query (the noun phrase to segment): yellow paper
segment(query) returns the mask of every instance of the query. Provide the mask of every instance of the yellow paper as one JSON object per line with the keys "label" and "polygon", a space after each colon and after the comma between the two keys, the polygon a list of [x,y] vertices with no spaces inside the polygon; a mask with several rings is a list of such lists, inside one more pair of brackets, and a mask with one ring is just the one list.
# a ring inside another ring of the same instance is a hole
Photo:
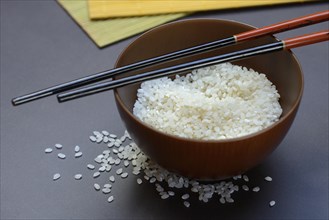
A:
{"label": "yellow paper", "polygon": [[220,9],[228,9],[246,7],[259,6],[280,4],[287,3],[293,3],[311,1],[315,0],[89,0],[89,14],[91,19],[98,19],[114,17],[138,16],[159,14],[168,13],[176,13],[187,12],[202,11]]}
{"label": "yellow paper", "polygon": [[182,17],[187,14],[181,13],[167,15],[149,16],[126,18],[121,18],[91,21],[88,14],[88,4],[87,0],[57,0],[60,4],[72,17],[82,28],[87,34],[99,47],[103,47],[110,44],[142,32],[159,25]]}

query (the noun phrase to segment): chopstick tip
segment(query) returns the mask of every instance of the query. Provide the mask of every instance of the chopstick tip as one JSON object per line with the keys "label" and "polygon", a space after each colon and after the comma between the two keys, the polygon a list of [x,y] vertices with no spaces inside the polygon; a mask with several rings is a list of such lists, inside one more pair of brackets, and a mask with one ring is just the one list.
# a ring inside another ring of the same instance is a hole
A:
{"label": "chopstick tip", "polygon": [[13,98],[11,101],[12,105],[15,106],[16,106],[20,104],[18,98]]}

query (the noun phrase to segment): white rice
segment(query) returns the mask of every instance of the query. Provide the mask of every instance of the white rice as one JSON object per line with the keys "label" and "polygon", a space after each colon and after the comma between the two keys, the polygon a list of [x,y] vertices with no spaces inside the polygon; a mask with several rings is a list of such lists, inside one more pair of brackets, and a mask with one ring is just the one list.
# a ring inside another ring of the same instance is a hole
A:
{"label": "white rice", "polygon": [[140,119],[151,126],[166,133],[176,135],[182,137],[209,140],[222,139],[238,137],[253,133],[265,128],[278,120],[282,112],[279,102],[280,95],[273,84],[267,79],[265,75],[256,71],[228,63],[224,63],[195,70],[185,76],[178,76],[173,80],[167,77],[143,82],[137,94],[137,99],[134,105],[133,113]]}

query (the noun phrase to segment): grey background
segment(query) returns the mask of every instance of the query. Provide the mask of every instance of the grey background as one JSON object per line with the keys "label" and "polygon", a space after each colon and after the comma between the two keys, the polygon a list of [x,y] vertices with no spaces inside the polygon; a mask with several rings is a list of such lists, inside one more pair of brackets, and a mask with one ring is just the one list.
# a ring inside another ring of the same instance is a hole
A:
{"label": "grey background", "polygon": [[[200,203],[194,195],[191,199],[191,207],[186,209],[179,197],[162,201],[151,184],[136,185],[136,176],[130,175],[126,180],[117,180],[113,187],[114,202],[110,204],[105,201],[107,197],[100,192],[96,193],[92,186],[95,180],[91,177],[92,173],[85,166],[107,147],[93,144],[87,139],[94,130],[106,130],[118,134],[123,134],[124,130],[114,103],[112,91],[61,104],[57,103],[54,97],[43,99],[17,107],[11,106],[10,98],[107,69],[112,68],[118,55],[135,37],[125,40],[101,50],[96,47],[93,43],[55,1],[1,1],[1,219],[191,219],[283,219],[328,219],[328,43],[322,43],[293,50],[301,64],[305,75],[305,90],[298,114],[287,136],[275,152],[259,166],[248,172],[252,185],[260,185],[262,190],[258,193],[240,192],[234,195],[236,203],[221,205],[217,197],[206,204]],[[236,20],[260,27],[273,23],[323,10],[328,10],[328,2],[321,3],[270,7],[197,13],[183,19],[200,18],[215,18]],[[314,26],[276,35],[281,38],[328,28],[328,22]],[[69,156],[66,160],[56,159],[56,151],[49,155],[44,154],[45,147],[50,147],[59,142],[65,147],[61,150]],[[80,159],[73,159],[73,147],[78,144],[84,154]],[[55,172],[60,172],[63,176],[58,182],[52,182],[52,176]],[[79,172],[84,175],[81,181],[74,180],[73,175]],[[266,184],[263,179],[266,175],[272,176],[274,181]],[[272,209],[268,205],[269,200],[274,200],[278,203]],[[107,175],[103,175],[96,181],[106,183]]]}

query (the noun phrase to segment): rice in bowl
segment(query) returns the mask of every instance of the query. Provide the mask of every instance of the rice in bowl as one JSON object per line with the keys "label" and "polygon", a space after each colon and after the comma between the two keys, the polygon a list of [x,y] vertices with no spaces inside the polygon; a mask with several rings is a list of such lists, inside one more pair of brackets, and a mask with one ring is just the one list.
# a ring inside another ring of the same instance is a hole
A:
{"label": "rice in bowl", "polygon": [[166,77],[149,81],[143,82],[137,93],[137,99],[134,105],[133,112],[139,119],[153,127],[163,132],[181,137],[206,140],[215,140],[239,137],[259,131],[267,127],[277,121],[282,113],[282,109],[279,103],[280,96],[275,86],[266,78],[265,74],[259,73],[254,70],[228,63],[224,63],[195,70],[185,76],[176,76],[174,80]]}

